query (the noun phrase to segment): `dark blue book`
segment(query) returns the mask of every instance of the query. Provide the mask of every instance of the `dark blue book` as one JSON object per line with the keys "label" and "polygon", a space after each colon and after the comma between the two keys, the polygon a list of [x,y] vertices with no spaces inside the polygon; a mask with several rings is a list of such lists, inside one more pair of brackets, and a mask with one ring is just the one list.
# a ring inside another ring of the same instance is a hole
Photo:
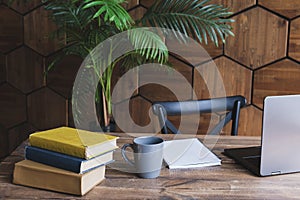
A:
{"label": "dark blue book", "polygon": [[111,151],[88,160],[56,152],[40,148],[31,146],[26,146],[25,151],[25,158],[29,160],[30,160],[51,166],[81,174],[100,166],[105,165],[113,161],[113,151]]}

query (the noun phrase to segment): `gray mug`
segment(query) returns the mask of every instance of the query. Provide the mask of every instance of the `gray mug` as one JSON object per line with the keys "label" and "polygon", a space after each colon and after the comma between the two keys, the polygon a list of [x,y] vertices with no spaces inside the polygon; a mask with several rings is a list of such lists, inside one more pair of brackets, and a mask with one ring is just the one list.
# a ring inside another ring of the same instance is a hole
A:
{"label": "gray mug", "polygon": [[[146,136],[144,137],[140,137],[136,138],[133,140],[133,144],[126,144],[122,147],[121,152],[124,159],[127,162],[131,165],[135,167],[136,172],[140,178],[155,178],[159,176],[161,170],[163,158],[163,150],[164,140],[158,137],[152,136]],[[134,161],[131,160],[127,157],[126,152],[126,148],[129,147],[133,149],[134,157]]]}

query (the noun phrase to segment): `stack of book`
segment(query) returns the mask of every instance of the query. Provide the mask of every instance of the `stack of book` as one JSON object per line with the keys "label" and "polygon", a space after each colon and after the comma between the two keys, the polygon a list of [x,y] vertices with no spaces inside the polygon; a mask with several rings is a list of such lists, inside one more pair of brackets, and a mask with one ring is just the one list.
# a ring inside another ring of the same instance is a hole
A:
{"label": "stack of book", "polygon": [[78,195],[84,195],[103,180],[105,176],[105,166],[109,163],[113,161],[113,152],[117,147],[116,143],[117,137],[101,133],[92,132],[66,127],[62,127],[54,129],[30,134],[29,141],[30,145],[25,147],[25,160],[19,162],[15,164],[13,183],[28,186],[56,191]]}

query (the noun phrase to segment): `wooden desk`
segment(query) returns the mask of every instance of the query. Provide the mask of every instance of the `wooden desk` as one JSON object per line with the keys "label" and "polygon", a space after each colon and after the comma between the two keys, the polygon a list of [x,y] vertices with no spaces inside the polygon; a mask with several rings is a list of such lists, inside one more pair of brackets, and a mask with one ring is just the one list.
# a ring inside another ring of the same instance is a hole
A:
{"label": "wooden desk", "polygon": [[[44,198],[48,199],[52,198],[59,199],[152,199],[296,199],[300,198],[300,173],[260,178],[255,176],[240,166],[236,164],[230,159],[221,154],[224,148],[228,148],[257,145],[260,145],[260,138],[256,137],[245,137],[221,136],[212,150],[223,160],[221,166],[189,170],[175,170],[163,169],[159,178],[155,179],[145,179],[137,178],[134,174],[130,174],[113,169],[108,168],[106,172],[106,179],[92,190],[86,195],[82,197],[36,189],[12,184],[12,175],[14,163],[23,159],[24,143],[0,164],[0,199],[39,199]],[[118,141],[119,145],[130,142],[132,138],[128,136],[120,135],[121,137]],[[162,135],[166,139],[172,139],[173,135]],[[203,140],[203,135],[198,137]]]}

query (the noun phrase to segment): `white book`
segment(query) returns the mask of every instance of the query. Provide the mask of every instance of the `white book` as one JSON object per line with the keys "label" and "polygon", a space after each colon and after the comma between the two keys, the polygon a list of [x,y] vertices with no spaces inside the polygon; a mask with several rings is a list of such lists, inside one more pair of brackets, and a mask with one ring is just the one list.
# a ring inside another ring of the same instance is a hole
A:
{"label": "white book", "polygon": [[166,141],[164,147],[164,159],[170,169],[181,169],[190,168],[203,167],[221,165],[221,160],[205,146],[196,138],[190,139],[182,139],[178,140]]}

